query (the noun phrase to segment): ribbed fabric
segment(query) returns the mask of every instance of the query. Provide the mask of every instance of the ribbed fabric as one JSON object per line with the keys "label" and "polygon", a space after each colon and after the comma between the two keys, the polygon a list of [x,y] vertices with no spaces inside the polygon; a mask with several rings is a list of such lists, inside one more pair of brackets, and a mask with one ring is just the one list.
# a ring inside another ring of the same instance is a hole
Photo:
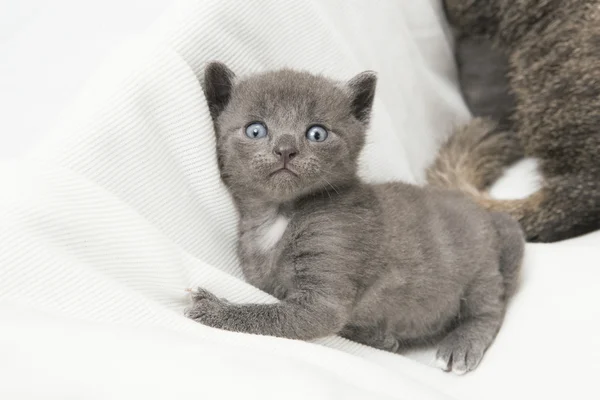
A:
{"label": "ribbed fabric", "polygon": [[[203,327],[183,317],[187,287],[203,286],[235,302],[266,302],[275,300],[244,282],[235,254],[236,216],[230,200],[218,177],[212,125],[198,79],[207,60],[220,59],[239,74],[288,66],[346,79],[363,70],[374,69],[380,75],[373,122],[360,173],[371,181],[398,179],[418,182],[439,141],[455,123],[469,117],[455,85],[450,44],[437,0],[401,1],[316,0],[180,1],[145,35],[134,39],[107,60],[59,126],[25,163],[5,173],[0,209],[0,319],[0,398],[190,398],[273,398],[442,399],[428,384],[464,398],[493,398],[473,389],[487,386],[490,380],[456,380],[428,366],[332,337],[310,343],[230,333]],[[486,377],[499,372],[491,366]]]}
{"label": "ribbed fabric", "polygon": [[[218,177],[212,124],[199,82],[206,61],[218,59],[226,62],[239,74],[288,66],[348,79],[367,68],[378,71],[380,80],[372,132],[362,172],[367,178],[418,180],[426,158],[431,156],[437,138],[447,132],[454,115],[467,116],[452,78],[451,51],[432,0],[416,7],[405,2],[379,2],[378,6],[357,1],[258,1],[179,1],[147,34],[133,39],[106,61],[56,129],[20,167],[0,204],[0,314],[10,327],[0,332],[0,352],[11,350],[12,357],[0,356],[0,398],[85,398],[92,391],[100,398],[172,398],[176,395],[216,398],[358,398],[439,399],[442,395],[398,371],[403,368],[428,369],[398,356],[388,355],[396,371],[365,359],[366,354],[380,353],[336,337],[321,339],[315,344],[224,332],[202,326],[182,317],[188,302],[184,289],[201,285],[235,302],[268,302],[274,299],[245,283],[235,255],[236,217],[232,204]],[[433,46],[439,50],[435,55],[428,52]],[[246,385],[236,390],[235,381]],[[122,370],[122,380],[113,371]]]}

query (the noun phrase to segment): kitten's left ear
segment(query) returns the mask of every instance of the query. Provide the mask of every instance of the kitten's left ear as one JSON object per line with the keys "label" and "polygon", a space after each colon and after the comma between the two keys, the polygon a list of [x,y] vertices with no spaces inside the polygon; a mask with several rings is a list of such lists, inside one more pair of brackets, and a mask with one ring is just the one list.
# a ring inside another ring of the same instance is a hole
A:
{"label": "kitten's left ear", "polygon": [[348,82],[347,85],[350,90],[352,101],[352,113],[357,119],[367,125],[369,121],[376,88],[377,78],[375,71],[366,71],[357,75]]}
{"label": "kitten's left ear", "polygon": [[204,74],[204,83],[203,87],[213,121],[217,119],[217,118],[227,105],[230,99],[233,86],[233,82],[235,75],[226,65],[220,62],[212,62],[206,66]]}

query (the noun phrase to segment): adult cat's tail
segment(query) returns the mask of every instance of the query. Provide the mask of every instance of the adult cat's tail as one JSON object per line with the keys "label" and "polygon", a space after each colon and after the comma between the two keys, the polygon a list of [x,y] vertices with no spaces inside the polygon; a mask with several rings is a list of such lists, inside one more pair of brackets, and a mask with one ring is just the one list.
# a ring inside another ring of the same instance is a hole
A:
{"label": "adult cat's tail", "polygon": [[[523,157],[523,149],[516,136],[510,132],[498,131],[495,123],[488,119],[482,118],[475,118],[465,125],[457,129],[446,141],[441,147],[435,160],[426,172],[427,182],[433,186],[461,191],[471,196],[480,204],[491,211],[499,211],[508,213],[520,221],[525,211],[528,207],[529,198],[514,200],[497,200],[490,197],[487,192],[488,187],[498,179],[507,167]],[[533,194],[532,199],[537,195]]]}
{"label": "adult cat's tail", "polygon": [[490,200],[485,191],[492,183],[500,177],[506,167],[523,157],[523,150],[515,135],[509,132],[496,131],[496,125],[492,121],[482,118],[475,118],[469,123],[456,130],[442,146],[433,165],[429,167],[426,174],[428,183],[437,187],[456,189],[468,193],[481,201]]}
{"label": "adult cat's tail", "polygon": [[473,119],[470,123],[460,128],[450,136],[441,148],[435,161],[428,169],[426,173],[428,183],[433,186],[449,189],[459,190],[473,197],[480,205],[491,211],[508,213],[520,223],[528,241],[537,242],[553,242],[577,236],[600,228],[600,191],[593,190],[598,180],[593,174],[570,175],[547,178],[542,183],[542,188],[525,198],[520,199],[504,200],[491,198],[486,191],[491,184],[501,176],[506,167],[523,157],[523,150],[515,134],[508,132],[497,131],[495,124],[485,119]]}

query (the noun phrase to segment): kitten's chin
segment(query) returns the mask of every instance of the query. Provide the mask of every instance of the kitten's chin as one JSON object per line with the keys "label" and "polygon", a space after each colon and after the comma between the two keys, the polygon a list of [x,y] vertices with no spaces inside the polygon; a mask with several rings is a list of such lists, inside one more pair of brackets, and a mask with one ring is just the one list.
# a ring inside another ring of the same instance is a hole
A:
{"label": "kitten's chin", "polygon": [[298,178],[297,174],[291,170],[286,168],[281,168],[269,174],[269,177],[273,178],[277,177],[278,179],[281,177],[293,177]]}
{"label": "kitten's chin", "polygon": [[290,200],[298,196],[302,191],[302,186],[300,177],[294,172],[287,169],[281,169],[270,174],[268,178],[267,188],[270,193],[269,193],[275,200],[286,201]]}

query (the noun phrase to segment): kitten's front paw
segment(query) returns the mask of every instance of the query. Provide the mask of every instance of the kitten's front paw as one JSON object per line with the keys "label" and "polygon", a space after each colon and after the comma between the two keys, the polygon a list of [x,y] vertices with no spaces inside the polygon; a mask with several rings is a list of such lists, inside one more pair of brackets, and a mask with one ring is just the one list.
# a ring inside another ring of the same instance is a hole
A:
{"label": "kitten's front paw", "polygon": [[483,357],[485,350],[485,346],[480,343],[476,340],[472,340],[461,335],[456,332],[453,332],[443,339],[439,346],[436,357],[436,362],[437,366],[445,371],[451,371],[458,375],[462,375],[475,369],[478,365]]}
{"label": "kitten's front paw", "polygon": [[228,306],[227,302],[219,298],[210,292],[199,287],[196,291],[190,291],[193,303],[192,306],[185,310],[185,316],[205,325],[217,328],[226,329],[225,323],[226,321],[226,311]]}

